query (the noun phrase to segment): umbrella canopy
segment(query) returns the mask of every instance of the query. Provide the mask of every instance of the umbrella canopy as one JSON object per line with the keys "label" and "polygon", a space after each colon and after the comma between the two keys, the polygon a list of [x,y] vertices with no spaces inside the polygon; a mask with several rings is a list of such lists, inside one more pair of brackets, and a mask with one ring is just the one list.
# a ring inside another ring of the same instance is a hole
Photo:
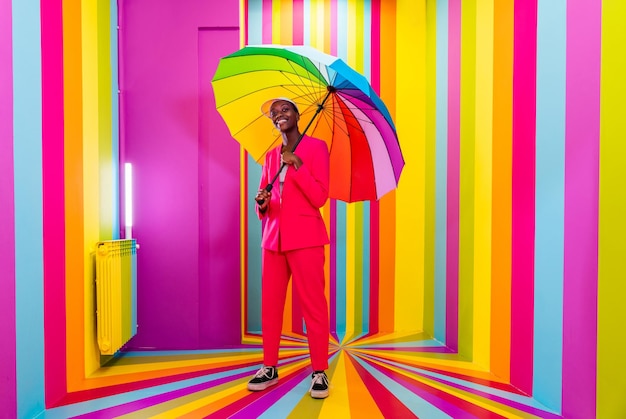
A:
{"label": "umbrella canopy", "polygon": [[365,77],[351,68],[342,60],[307,46],[260,45],[245,47],[221,59],[212,81],[217,109],[225,121],[232,135],[257,162],[262,163],[266,153],[281,143],[282,138],[259,108],[268,99],[286,97],[294,101],[300,112],[300,126],[302,133],[326,141],[330,152],[330,197],[348,202],[378,199],[397,186],[404,163],[393,121],[384,103],[373,90]]}

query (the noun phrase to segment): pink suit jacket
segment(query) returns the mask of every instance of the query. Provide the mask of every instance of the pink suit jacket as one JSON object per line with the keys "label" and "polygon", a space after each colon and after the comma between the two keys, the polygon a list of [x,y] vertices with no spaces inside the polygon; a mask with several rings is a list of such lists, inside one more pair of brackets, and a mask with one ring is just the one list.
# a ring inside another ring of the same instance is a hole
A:
{"label": "pink suit jacket", "polygon": [[[264,213],[260,213],[257,206],[256,210],[260,219],[264,221],[261,246],[266,249],[276,251],[286,251],[310,247],[321,246],[330,243],[326,227],[319,209],[328,201],[329,179],[329,152],[325,142],[308,136],[304,136],[294,152],[302,160],[302,164],[297,171],[293,166],[288,166],[282,193],[280,193],[279,177],[274,183],[269,207]],[[279,170],[281,165],[280,145],[267,153],[263,167],[260,183],[260,188],[264,188]]]}

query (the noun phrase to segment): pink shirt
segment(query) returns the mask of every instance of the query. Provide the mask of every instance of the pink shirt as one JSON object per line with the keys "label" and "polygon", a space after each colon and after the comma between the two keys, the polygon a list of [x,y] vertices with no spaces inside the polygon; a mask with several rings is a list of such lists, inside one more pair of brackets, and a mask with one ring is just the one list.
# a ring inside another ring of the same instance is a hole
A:
{"label": "pink shirt", "polygon": [[[281,195],[277,179],[273,186],[271,199],[268,208],[265,213],[261,213],[256,209],[259,218],[264,221],[261,245],[264,248],[275,251],[286,251],[308,247],[321,246],[329,243],[328,233],[319,209],[328,201],[329,179],[329,152],[325,142],[305,135],[294,152],[301,159],[303,163],[297,171],[293,166],[288,166]],[[260,182],[260,188],[264,188],[267,184],[280,169],[281,164],[280,153],[281,146],[267,152]]]}

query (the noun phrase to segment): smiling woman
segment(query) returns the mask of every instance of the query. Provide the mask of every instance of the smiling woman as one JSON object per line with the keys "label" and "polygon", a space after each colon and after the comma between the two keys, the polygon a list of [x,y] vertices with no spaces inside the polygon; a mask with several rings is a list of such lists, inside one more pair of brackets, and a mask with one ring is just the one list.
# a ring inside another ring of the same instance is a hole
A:
{"label": "smiling woman", "polygon": [[[323,141],[301,134],[298,125],[300,117],[297,106],[291,99],[282,97],[267,101],[261,106],[262,111],[280,131],[281,143],[265,155],[260,185],[269,185],[258,191],[255,199],[257,203],[256,212],[263,222],[262,249],[262,316],[263,366],[247,384],[250,391],[261,391],[278,383],[278,373],[277,369],[285,299],[289,282],[293,279],[293,288],[301,307],[306,326],[313,371],[310,393],[313,398],[324,398],[328,396],[328,380],[325,371],[328,367],[329,325],[328,305],[325,293],[325,245],[329,244],[329,237],[320,210],[328,200],[329,164],[329,153],[326,145]],[[272,182],[280,177],[280,186],[277,193],[272,193]]]}

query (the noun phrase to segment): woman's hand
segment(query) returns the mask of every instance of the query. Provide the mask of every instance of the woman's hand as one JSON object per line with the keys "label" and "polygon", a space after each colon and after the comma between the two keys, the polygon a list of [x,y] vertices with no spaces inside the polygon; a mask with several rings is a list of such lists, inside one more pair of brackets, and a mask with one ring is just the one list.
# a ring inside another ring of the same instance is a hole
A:
{"label": "woman's hand", "polygon": [[302,164],[302,160],[296,155],[293,152],[289,151],[285,151],[282,155],[281,160],[282,158],[282,162],[288,165],[293,165],[297,171],[299,168]]}
{"label": "woman's hand", "polygon": [[268,208],[271,197],[271,193],[264,189],[262,189],[257,192],[255,199],[257,203],[260,212],[265,212]]}

